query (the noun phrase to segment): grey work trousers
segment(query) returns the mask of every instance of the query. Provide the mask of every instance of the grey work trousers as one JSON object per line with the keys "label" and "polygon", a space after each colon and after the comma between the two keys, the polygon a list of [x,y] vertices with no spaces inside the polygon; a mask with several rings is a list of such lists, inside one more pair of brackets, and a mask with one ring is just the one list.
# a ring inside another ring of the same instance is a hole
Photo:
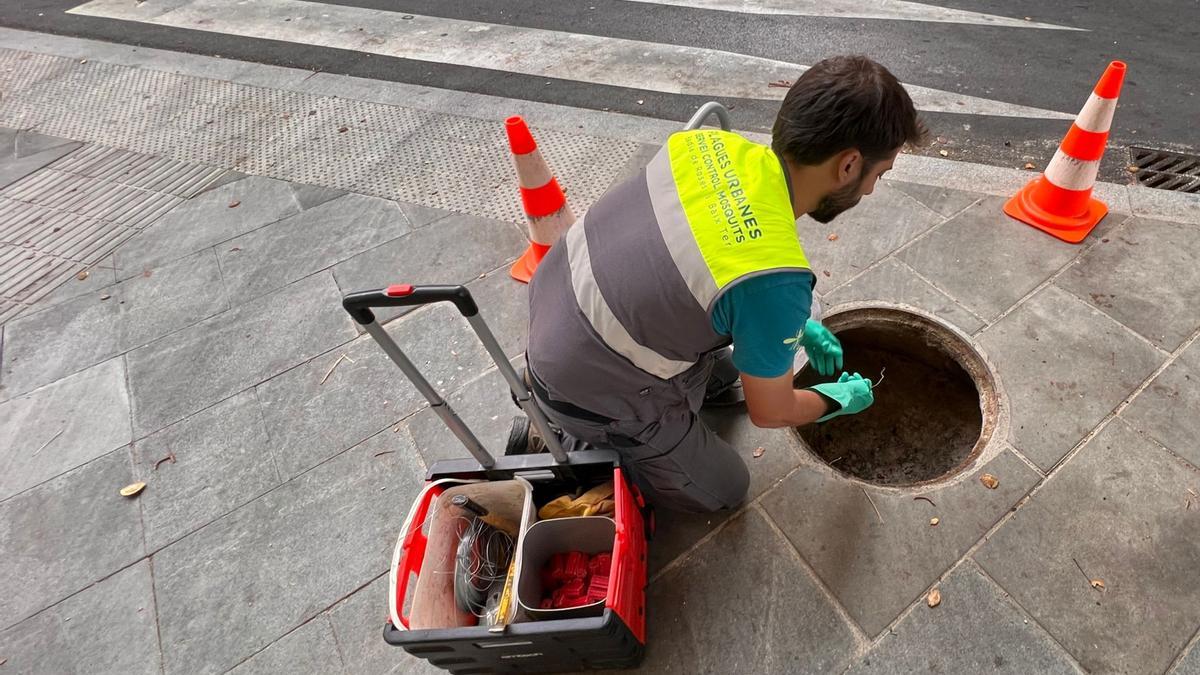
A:
{"label": "grey work trousers", "polygon": [[649,424],[639,420],[602,422],[565,415],[534,396],[551,422],[562,429],[564,449],[570,451],[590,446],[615,449],[622,455],[622,465],[632,477],[648,501],[658,507],[688,512],[710,512],[737,507],[745,500],[750,482],[748,469],[736,450],[707,427],[696,414],[703,400],[707,377],[698,379],[700,385],[688,398],[688,405],[665,409],[658,420]]}

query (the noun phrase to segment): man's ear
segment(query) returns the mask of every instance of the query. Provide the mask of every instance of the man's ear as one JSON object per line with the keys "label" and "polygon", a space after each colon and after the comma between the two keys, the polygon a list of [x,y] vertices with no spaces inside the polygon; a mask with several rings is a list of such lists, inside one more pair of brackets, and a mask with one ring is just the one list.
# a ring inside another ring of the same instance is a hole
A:
{"label": "man's ear", "polygon": [[856,181],[861,174],[864,161],[862,154],[858,149],[851,148],[843,151],[838,154],[835,166],[837,171],[837,180],[839,185],[847,185]]}

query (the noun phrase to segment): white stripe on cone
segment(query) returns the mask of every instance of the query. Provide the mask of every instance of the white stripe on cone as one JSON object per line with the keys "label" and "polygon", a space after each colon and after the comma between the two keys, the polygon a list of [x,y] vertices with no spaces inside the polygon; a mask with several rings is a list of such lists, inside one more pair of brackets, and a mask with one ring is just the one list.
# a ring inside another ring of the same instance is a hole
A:
{"label": "white stripe on cone", "polygon": [[1086,161],[1072,157],[1064,152],[1060,147],[1054,156],[1044,172],[1045,179],[1054,185],[1063,189],[1076,191],[1091,189],[1094,185],[1098,172],[1100,161],[1096,160]]}
{"label": "white stripe on cone", "polygon": [[553,246],[566,231],[576,220],[574,215],[568,204],[564,203],[563,207],[554,213],[540,218],[529,217],[530,239],[534,242],[546,246]]}
{"label": "white stripe on cone", "polygon": [[1083,130],[1091,132],[1108,132],[1117,106],[1118,99],[1108,99],[1100,97],[1093,92],[1076,119],[1076,125]]}
{"label": "white stripe on cone", "polygon": [[513,155],[513,159],[517,172],[520,186],[528,189],[542,187],[551,181],[553,177],[539,150],[535,148],[532,152],[521,155]]}

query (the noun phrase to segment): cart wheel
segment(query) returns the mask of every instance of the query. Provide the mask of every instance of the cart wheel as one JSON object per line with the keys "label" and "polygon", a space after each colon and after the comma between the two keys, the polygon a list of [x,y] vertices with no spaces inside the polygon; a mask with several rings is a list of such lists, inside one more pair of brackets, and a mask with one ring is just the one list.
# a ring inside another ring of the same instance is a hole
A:
{"label": "cart wheel", "polygon": [[513,455],[528,454],[529,450],[529,444],[530,422],[526,416],[518,416],[513,418],[512,424],[508,438],[505,447],[504,455],[509,456]]}

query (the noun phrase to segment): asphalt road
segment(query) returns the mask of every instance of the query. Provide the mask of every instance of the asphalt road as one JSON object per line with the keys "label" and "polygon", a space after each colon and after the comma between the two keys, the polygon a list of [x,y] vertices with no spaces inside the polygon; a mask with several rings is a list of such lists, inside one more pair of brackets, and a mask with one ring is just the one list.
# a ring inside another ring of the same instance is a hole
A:
{"label": "asphalt road", "polygon": [[[905,83],[1067,113],[1075,113],[1110,59],[1126,60],[1129,71],[1102,172],[1104,179],[1126,181],[1127,148],[1134,145],[1194,153],[1200,143],[1200,66],[1200,0],[1143,0],[1139,2],[1040,2],[1033,0],[942,0],[938,6],[1060,25],[1083,30],[1047,30],[1034,27],[815,16],[768,15],[619,0],[342,0],[322,3],[549,31],[712,49],[805,65],[837,53],[864,53],[886,64]],[[281,40],[216,33],[200,29],[65,13],[83,0],[0,0],[0,25],[224,57],[684,121],[706,97],[646,90],[640,88],[506,72],[501,58],[493,68],[440,63]],[[1065,121],[939,112],[923,114],[937,141],[920,152],[1004,166],[1045,165],[1068,125]],[[740,128],[769,129],[777,101],[725,96]],[[146,0],[145,6],[176,7],[185,0]],[[879,3],[842,1],[842,5],[869,8]],[[628,79],[637,83],[637,60]]]}

